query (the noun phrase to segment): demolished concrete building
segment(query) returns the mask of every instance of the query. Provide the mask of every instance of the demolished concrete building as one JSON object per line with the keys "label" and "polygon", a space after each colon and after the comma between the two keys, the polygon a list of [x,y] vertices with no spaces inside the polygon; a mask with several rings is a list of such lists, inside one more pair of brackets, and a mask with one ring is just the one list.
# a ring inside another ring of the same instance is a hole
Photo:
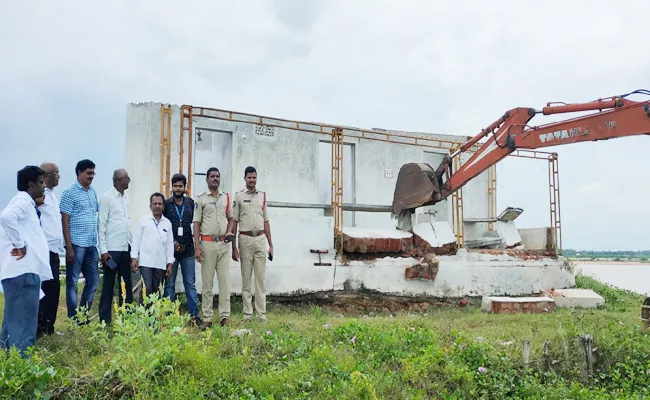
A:
{"label": "demolished concrete building", "polygon": [[[201,107],[169,105],[151,102],[126,105],[126,167],[134,181],[130,189],[132,222],[148,212],[148,197],[157,190],[169,197],[171,175],[180,171],[189,178],[188,195],[194,198],[206,190],[205,173],[209,167],[216,166],[221,172],[221,190],[232,194],[244,187],[244,169],[250,164],[258,170],[258,187],[268,193],[267,202],[274,244],[274,260],[267,262],[267,295],[287,295],[346,290],[368,290],[392,295],[442,297],[521,295],[540,292],[548,288],[574,287],[574,271],[557,251],[560,246],[558,226],[518,230],[515,220],[524,210],[508,206],[497,215],[496,198],[496,171],[494,166],[474,179],[453,196],[434,205],[418,208],[409,223],[413,229],[404,229],[390,213],[397,174],[403,164],[417,162],[437,166],[445,156],[470,137],[372,129],[368,130],[326,124],[296,121]],[[238,262],[231,261],[231,292],[241,294],[241,275]],[[178,274],[177,287],[182,292],[182,277]],[[201,287],[198,263],[196,287]]]}

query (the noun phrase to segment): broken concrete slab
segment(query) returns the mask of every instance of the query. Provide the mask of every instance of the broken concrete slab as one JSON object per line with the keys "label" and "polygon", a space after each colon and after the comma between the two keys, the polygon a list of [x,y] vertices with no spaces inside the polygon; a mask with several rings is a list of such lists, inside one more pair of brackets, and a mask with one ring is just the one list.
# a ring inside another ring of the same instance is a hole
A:
{"label": "broken concrete slab", "polygon": [[570,288],[572,289],[554,289],[542,292],[542,295],[553,298],[558,308],[595,308],[604,306],[605,302],[604,298],[592,290],[588,289]]}
{"label": "broken concrete slab", "polygon": [[352,253],[397,253],[404,252],[412,243],[412,234],[408,232],[388,229],[371,229],[343,227],[343,248],[345,252]]}
{"label": "broken concrete slab", "polygon": [[457,243],[456,238],[447,222],[443,221],[438,221],[434,222],[418,223],[413,229],[414,236],[413,239],[413,246],[417,249],[416,254],[424,254],[428,253],[441,254],[455,254],[457,250]]}
{"label": "broken concrete slab", "polygon": [[528,313],[546,313],[555,311],[556,305],[554,299],[550,297],[512,297],[490,296],[486,296],[482,298],[482,311],[490,313],[503,314]]}
{"label": "broken concrete slab", "polygon": [[497,232],[507,248],[513,248],[522,244],[522,239],[516,226],[514,221],[496,221],[495,225]]}

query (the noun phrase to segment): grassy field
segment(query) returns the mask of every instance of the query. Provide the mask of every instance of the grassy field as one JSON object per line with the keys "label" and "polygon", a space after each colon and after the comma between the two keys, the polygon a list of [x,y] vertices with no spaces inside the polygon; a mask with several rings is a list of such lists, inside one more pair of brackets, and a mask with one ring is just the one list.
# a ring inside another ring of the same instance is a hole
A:
{"label": "grassy field", "polygon": [[[607,287],[587,277],[578,277],[577,285],[594,289],[606,298],[606,308],[594,310],[561,310],[548,314],[493,315],[482,313],[478,307],[430,307],[426,310],[346,314],[330,309],[307,304],[287,306],[270,304],[269,322],[244,324],[241,320],[241,303],[233,299],[233,327],[227,328],[215,327],[205,333],[187,326],[187,317],[178,305],[165,300],[151,305],[118,310],[112,327],[103,327],[93,319],[93,323],[79,327],[66,323],[63,292],[57,327],[64,335],[54,335],[39,341],[33,358],[20,360],[15,352],[0,356],[0,396],[11,398],[158,399],[220,398],[225,399],[373,399],[424,399],[585,398],[645,398],[650,395],[650,335],[640,329],[639,314],[643,297]],[[585,358],[583,348],[574,344],[584,334],[594,334],[593,375],[584,375]],[[523,343],[526,339],[531,343],[530,363],[523,363]],[[548,339],[550,352],[544,357],[544,344]]]}

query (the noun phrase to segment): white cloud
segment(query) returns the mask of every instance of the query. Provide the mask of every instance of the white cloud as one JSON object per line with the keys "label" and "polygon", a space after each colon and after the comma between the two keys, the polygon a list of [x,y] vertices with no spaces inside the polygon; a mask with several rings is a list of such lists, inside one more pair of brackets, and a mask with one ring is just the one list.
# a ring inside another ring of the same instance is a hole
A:
{"label": "white cloud", "polygon": [[[49,158],[62,164],[62,187],[72,182],[73,163],[88,156],[99,164],[98,190],[109,188],[111,171],[123,164],[124,107],[127,102],[158,101],[216,107],[304,120],[316,120],[349,125],[473,135],[511,108],[521,106],[541,107],[548,101],[580,102],[648,87],[649,56],[634,38],[647,37],[645,18],[650,10],[648,2],[615,3],[604,1],[552,1],[541,3],[507,1],[442,3],[425,1],[323,1],[281,0],[248,2],[196,1],[183,6],[170,0],[137,2],[115,1],[107,3],[34,1],[5,3],[0,19],[0,52],[5,56],[0,66],[0,130],[7,154],[0,161],[7,172],[2,182],[13,187],[15,169]],[[650,235],[650,213],[643,205],[648,197],[648,136],[553,148],[560,156],[564,245],[569,247],[644,248]],[[546,166],[543,161],[505,160],[499,167],[499,206],[520,205],[526,208],[521,223],[538,226],[549,223]],[[578,190],[590,182],[602,182],[604,189],[589,195]],[[539,117],[531,121],[534,125],[559,118]],[[9,198],[10,192],[0,195],[0,204]]]}

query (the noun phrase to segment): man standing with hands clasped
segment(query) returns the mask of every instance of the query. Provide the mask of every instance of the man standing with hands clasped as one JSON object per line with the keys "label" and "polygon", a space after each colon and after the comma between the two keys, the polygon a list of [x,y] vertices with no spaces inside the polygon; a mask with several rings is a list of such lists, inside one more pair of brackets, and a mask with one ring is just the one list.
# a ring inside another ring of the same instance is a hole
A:
{"label": "man standing with hands clasped", "polygon": [[119,303],[120,307],[123,302],[132,303],[133,299],[129,252],[131,242],[130,201],[126,191],[131,180],[126,169],[116,169],[113,174],[113,187],[102,196],[99,202],[99,243],[101,258],[101,262],[103,266],[103,286],[100,297],[99,310],[99,320],[110,324],[112,320],[112,309],[115,278],[118,278],[118,287],[121,287],[120,281],[124,280],[125,288],[125,299],[123,299],[122,290],[118,291]]}
{"label": "man standing with hands clasped", "polygon": [[255,308],[258,318],[262,321],[266,321],[266,286],[265,282],[266,272],[266,242],[268,241],[269,248],[268,253],[269,260],[273,259],[273,247],[270,227],[266,204],[266,192],[259,191],[256,187],[257,172],[254,167],[250,166],[245,169],[245,176],[246,188],[234,194],[233,217],[234,221],[232,229],[228,234],[228,238],[233,240],[233,249],[235,249],[234,233],[239,223],[239,252],[233,251],[233,258],[237,260],[237,254],[241,257],[242,291],[244,321],[251,321],[253,313],[251,287],[251,274],[254,274],[255,284]]}
{"label": "man standing with hands clasped", "polygon": [[232,213],[229,193],[219,192],[220,172],[216,167],[210,167],[206,174],[208,190],[197,197],[194,213],[194,229],[195,251],[196,260],[201,263],[202,277],[202,308],[204,322],[199,329],[204,330],[212,326],[213,306],[213,289],[215,270],[217,275],[219,291],[219,310],[221,326],[229,326],[230,313],[231,309],[230,301],[229,268],[230,255],[225,236],[229,229],[232,222]]}
{"label": "man standing with hands clasped", "polygon": [[150,198],[150,208],[152,213],[141,218],[133,234],[133,242],[131,252],[131,266],[133,273],[140,267],[147,296],[159,291],[166,277],[169,277],[174,259],[174,242],[171,222],[163,216],[164,196],[160,193],[154,193]]}

